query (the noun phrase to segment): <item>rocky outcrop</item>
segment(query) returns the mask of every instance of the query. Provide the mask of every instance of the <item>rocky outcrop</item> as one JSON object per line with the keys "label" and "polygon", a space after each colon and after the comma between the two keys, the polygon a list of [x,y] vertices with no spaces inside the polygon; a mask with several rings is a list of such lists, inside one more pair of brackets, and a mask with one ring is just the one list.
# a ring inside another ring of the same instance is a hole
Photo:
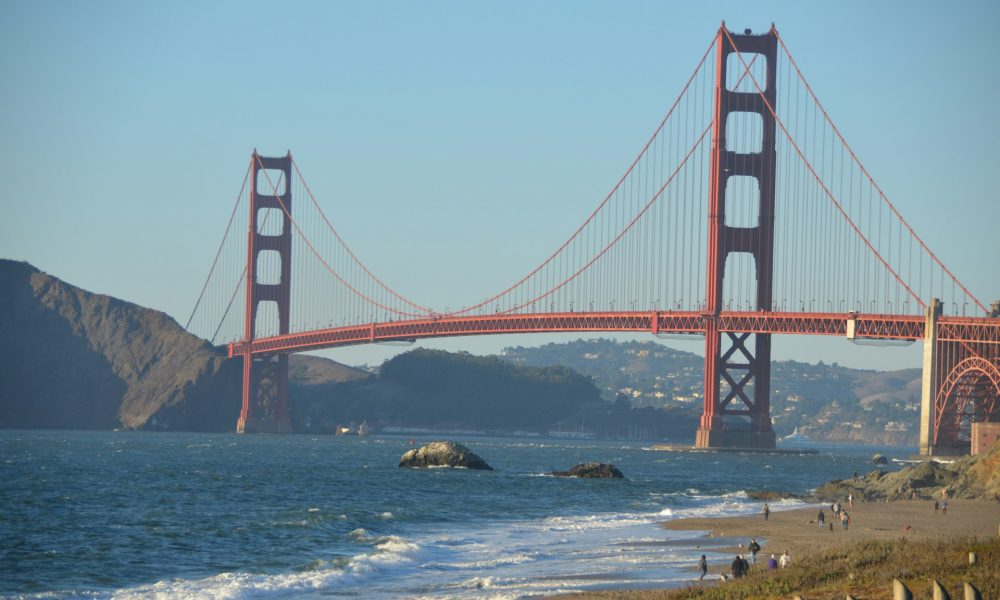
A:
{"label": "rocky outcrop", "polygon": [[568,471],[554,471],[550,475],[561,477],[600,478],[624,478],[623,473],[612,464],[595,462],[587,463],[577,464]]}
{"label": "rocky outcrop", "polygon": [[996,445],[987,455],[969,456],[946,463],[929,460],[891,473],[881,470],[873,471],[859,478],[831,481],[817,489],[815,495],[821,502],[844,498],[851,492],[855,497],[870,500],[922,499],[941,498],[945,495],[952,498],[1000,500],[1000,445]]}
{"label": "rocky outcrop", "polygon": [[875,453],[870,460],[871,463],[877,465],[884,465],[888,464],[888,460],[883,454]]}
{"label": "rocky outcrop", "polygon": [[434,441],[420,448],[407,451],[401,458],[399,467],[416,468],[439,467],[452,467],[483,470],[494,470],[484,460],[461,444],[449,441]]}

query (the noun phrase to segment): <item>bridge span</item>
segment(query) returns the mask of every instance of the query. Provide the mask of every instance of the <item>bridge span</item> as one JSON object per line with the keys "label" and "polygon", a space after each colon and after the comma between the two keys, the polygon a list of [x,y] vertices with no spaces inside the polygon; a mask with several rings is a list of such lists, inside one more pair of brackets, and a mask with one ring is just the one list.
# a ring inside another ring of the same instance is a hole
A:
{"label": "bridge span", "polygon": [[[292,155],[266,157],[253,153],[226,232],[187,327],[217,344],[228,343],[230,357],[243,360],[243,396],[238,431],[288,431],[288,353],[378,342],[511,333],[628,332],[704,336],[704,405],[695,443],[700,447],[775,447],[770,408],[771,338],[775,335],[841,336],[851,340],[922,340],[924,350],[920,432],[921,451],[929,455],[967,446],[971,423],[1000,420],[1000,304],[987,308],[920,238],[847,143],[774,27],[762,34],[729,32],[723,24],[712,38],[688,80],[634,160],[579,227],[525,276],[469,307],[440,311],[416,302],[385,283],[348,246],[309,187]],[[260,386],[259,370],[265,362],[276,375],[274,385]],[[727,428],[724,416],[745,421],[744,429]],[[441,282],[443,289],[461,289],[462,281]]]}

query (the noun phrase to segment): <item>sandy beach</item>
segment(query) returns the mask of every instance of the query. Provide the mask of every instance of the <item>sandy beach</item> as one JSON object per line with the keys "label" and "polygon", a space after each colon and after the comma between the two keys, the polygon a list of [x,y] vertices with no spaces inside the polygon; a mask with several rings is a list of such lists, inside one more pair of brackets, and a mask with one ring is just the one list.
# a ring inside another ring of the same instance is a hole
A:
{"label": "sandy beach", "polygon": [[[852,523],[845,532],[837,521],[831,533],[829,526],[832,516],[828,506],[824,507],[827,526],[821,531],[816,522],[819,508],[806,508],[770,513],[769,519],[765,521],[762,515],[720,518],[701,518],[677,519],[663,523],[664,527],[671,530],[707,532],[709,547],[714,538],[726,538],[724,547],[737,552],[731,541],[747,545],[754,536],[762,546],[758,560],[773,553],[777,556],[787,549],[793,559],[809,554],[821,553],[840,544],[863,540],[880,539],[941,539],[960,535],[997,536],[1000,525],[1000,503],[969,500],[949,500],[947,514],[942,511],[935,512],[932,501],[855,502],[854,508],[846,507]],[[723,548],[711,548],[717,552]]]}
{"label": "sandy beach", "polygon": [[[996,540],[1000,532],[1000,503],[974,500],[949,500],[947,514],[940,510],[935,512],[932,501],[856,502],[853,508],[845,507],[851,517],[851,524],[845,532],[837,521],[830,531],[831,516],[829,506],[823,507],[827,525],[821,530],[816,522],[819,506],[770,513],[768,521],[760,514],[738,517],[674,519],[661,524],[681,537],[670,543],[688,546],[695,553],[704,552],[710,559],[709,575],[706,579],[718,580],[719,573],[728,573],[730,562],[742,543],[745,549],[753,536],[763,547],[756,560],[766,562],[772,552],[777,557],[787,549],[793,561],[825,553],[839,546],[867,540],[942,540],[968,536]],[[627,598],[633,600],[649,600],[666,597],[664,590],[611,590],[568,595],[564,597],[584,599]],[[692,559],[692,582],[696,577],[696,559]]]}

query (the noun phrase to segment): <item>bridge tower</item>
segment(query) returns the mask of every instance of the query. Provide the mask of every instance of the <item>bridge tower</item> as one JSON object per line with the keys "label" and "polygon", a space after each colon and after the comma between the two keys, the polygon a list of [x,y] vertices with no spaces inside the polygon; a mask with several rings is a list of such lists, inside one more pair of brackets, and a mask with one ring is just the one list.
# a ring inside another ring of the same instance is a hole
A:
{"label": "bridge tower", "polygon": [[[285,433],[291,431],[288,413],[288,355],[284,353],[262,358],[255,358],[251,351],[253,339],[257,336],[258,310],[263,303],[273,303],[276,307],[279,334],[289,334],[291,258],[291,153],[283,157],[262,157],[255,150],[252,157],[250,199],[250,215],[248,232],[245,331],[243,357],[242,408],[237,424],[237,433]],[[262,281],[261,256],[263,252],[275,253],[280,264],[278,281]],[[280,229],[273,224],[279,219],[281,224]],[[265,175],[275,171],[278,177]]]}
{"label": "bridge tower", "polygon": [[[776,108],[777,34],[773,27],[764,35],[727,34],[724,24],[717,36],[713,137],[710,161],[710,191],[708,225],[704,407],[696,439],[698,448],[728,447],[775,448],[775,437],[769,413],[771,335],[767,334],[719,332],[717,318],[721,312],[726,261],[733,253],[748,253],[754,258],[756,285],[755,310],[768,312],[772,309],[775,171],[775,120],[771,111]],[[754,227],[727,223],[727,184],[731,177],[755,177],[759,190],[758,221]],[[740,80],[739,76],[727,78],[727,67],[744,72],[743,62],[729,59],[735,51],[742,53],[748,65],[755,54],[766,63],[766,87],[764,92],[769,108],[757,90],[743,91],[728,88],[728,82]],[[741,113],[757,114],[762,131],[750,138],[762,141],[758,151],[739,152],[727,142],[727,129],[728,119]],[[728,427],[722,418],[731,414],[750,418],[750,430]]]}

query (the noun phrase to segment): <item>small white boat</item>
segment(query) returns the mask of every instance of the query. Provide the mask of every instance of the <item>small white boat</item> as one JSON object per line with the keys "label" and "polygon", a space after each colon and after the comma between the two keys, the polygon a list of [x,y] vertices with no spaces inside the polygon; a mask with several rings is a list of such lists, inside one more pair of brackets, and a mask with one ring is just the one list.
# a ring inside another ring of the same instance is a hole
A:
{"label": "small white boat", "polygon": [[779,442],[783,446],[790,447],[807,446],[815,444],[814,440],[803,434],[799,433],[797,426],[791,434],[780,438]]}

